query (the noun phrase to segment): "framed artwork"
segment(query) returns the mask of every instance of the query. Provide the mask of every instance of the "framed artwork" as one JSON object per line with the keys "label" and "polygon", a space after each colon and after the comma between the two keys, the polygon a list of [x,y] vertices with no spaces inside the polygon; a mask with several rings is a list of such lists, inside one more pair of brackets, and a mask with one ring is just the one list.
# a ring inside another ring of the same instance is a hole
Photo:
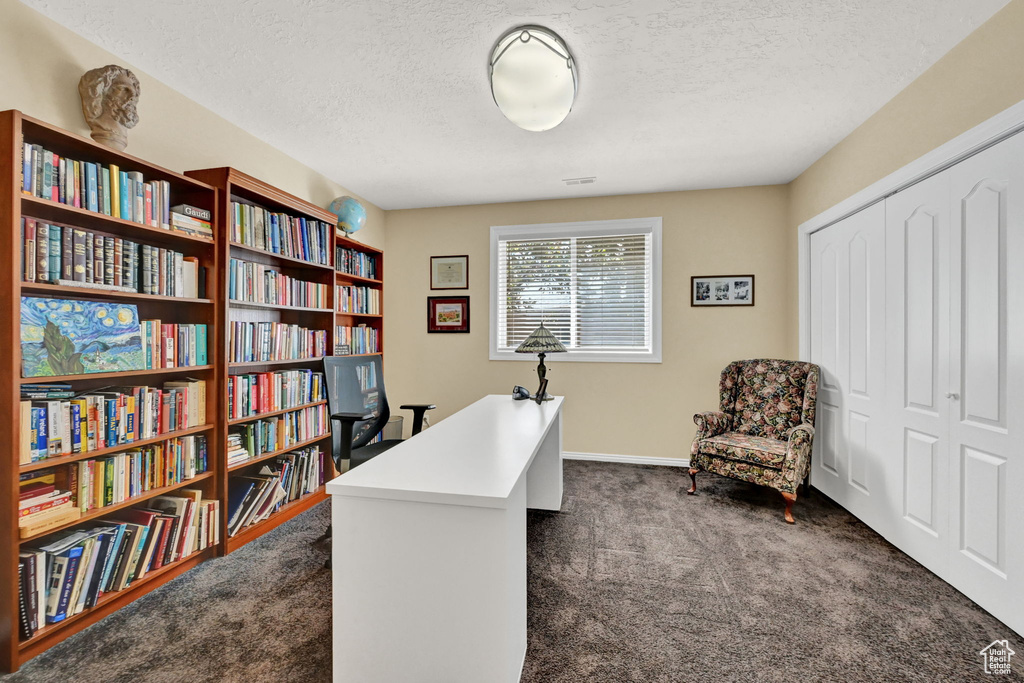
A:
{"label": "framed artwork", "polygon": [[146,365],[141,336],[141,327],[136,305],[73,300],[21,297],[21,348],[23,377],[40,377],[137,370],[145,369]]}
{"label": "framed artwork", "polygon": [[468,296],[460,297],[428,297],[428,333],[468,333],[470,329],[470,305]]}
{"label": "framed artwork", "polygon": [[430,288],[434,290],[457,289],[468,289],[468,255],[455,255],[453,256],[430,256]]}
{"label": "framed artwork", "polygon": [[754,306],[754,275],[743,275],[697,276],[691,277],[691,306]]}

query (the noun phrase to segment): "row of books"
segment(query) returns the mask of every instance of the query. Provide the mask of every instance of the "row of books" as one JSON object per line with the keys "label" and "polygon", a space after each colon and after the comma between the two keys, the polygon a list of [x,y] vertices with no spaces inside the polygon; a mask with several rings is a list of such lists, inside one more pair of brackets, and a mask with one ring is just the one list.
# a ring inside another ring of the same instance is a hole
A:
{"label": "row of books", "polygon": [[272,322],[254,322],[232,321],[229,327],[229,362],[252,362],[301,359],[323,357],[327,352],[327,332],[323,330],[314,330],[295,325]]}
{"label": "row of books", "polygon": [[269,211],[264,208],[238,202],[232,202],[231,241],[280,255],[324,265],[330,265],[329,239],[336,226],[318,220]]}
{"label": "row of books", "polygon": [[165,433],[202,425],[206,420],[206,384],[204,380],[187,379],[165,382],[162,389],[148,386],[110,387],[75,394],[69,384],[22,384],[19,462],[24,464],[77,453],[85,453],[153,438]]}
{"label": "row of books", "polygon": [[22,191],[27,194],[148,226],[170,230],[170,186],[168,181],[158,180],[146,182],[141,172],[123,171],[115,164],[104,166],[97,163],[68,159],[37,145],[23,143]]}
{"label": "row of books", "polygon": [[228,379],[228,419],[237,419],[320,401],[325,399],[324,373],[303,369],[273,372],[231,375]]}
{"label": "row of books", "polygon": [[284,504],[316,490],[324,481],[324,453],[317,446],[304,449],[279,456],[274,462],[261,468],[258,474],[246,476],[232,476],[229,481],[228,518],[228,536],[234,536],[242,529],[267,518]]}
{"label": "row of books", "polygon": [[229,263],[228,278],[228,288],[229,298],[234,301],[301,307],[320,308],[329,307],[328,299],[329,285],[305,281],[285,275],[275,268],[261,264],[232,258]]}
{"label": "row of books", "polygon": [[140,320],[143,353],[146,363],[146,369],[200,366],[207,364],[208,354],[207,324],[170,324],[157,320]]}
{"label": "row of books", "polygon": [[124,590],[153,571],[189,556],[195,552],[219,543],[220,501],[204,499],[202,490],[182,489],[180,495],[156,497],[147,502],[148,507],[120,510],[90,528],[72,531],[50,539],[39,548],[24,548],[19,554],[19,623],[21,640],[27,640],[46,625],[60,622],[95,606],[104,595]]}
{"label": "row of books", "polygon": [[347,286],[337,285],[336,290],[336,310],[343,313],[364,314],[381,314],[381,290],[363,286]]}
{"label": "row of books", "polygon": [[193,297],[205,296],[205,268],[199,265],[199,259],[176,251],[138,243],[103,233],[22,217],[23,256],[22,265],[22,279],[26,282],[38,282],[168,296]]}
{"label": "row of books", "polygon": [[371,279],[380,279],[377,270],[377,259],[371,254],[343,247],[336,246],[335,271]]}
{"label": "row of books", "polygon": [[233,428],[228,437],[227,462],[229,466],[235,465],[264,454],[281,450],[301,442],[327,435],[330,431],[330,423],[328,407],[324,404],[288,412],[268,419],[253,421]]}
{"label": "row of books", "polygon": [[376,328],[364,325],[356,326],[336,326],[335,331],[335,355],[348,355],[374,353],[380,353],[380,331]]}
{"label": "row of books", "polygon": [[180,205],[172,208],[170,215],[170,225],[172,231],[184,233],[196,237],[212,240],[213,236],[212,224],[210,220],[211,212],[187,205]]}

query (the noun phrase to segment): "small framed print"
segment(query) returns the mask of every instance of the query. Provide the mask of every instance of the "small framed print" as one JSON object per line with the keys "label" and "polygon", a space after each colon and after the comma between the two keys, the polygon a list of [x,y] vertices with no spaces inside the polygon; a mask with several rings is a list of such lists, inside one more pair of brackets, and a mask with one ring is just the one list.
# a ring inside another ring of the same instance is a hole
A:
{"label": "small framed print", "polygon": [[754,275],[745,275],[695,276],[691,277],[691,306],[754,306]]}
{"label": "small framed print", "polygon": [[457,289],[468,289],[468,255],[457,255],[455,256],[430,256],[430,288],[434,290]]}
{"label": "small framed print", "polygon": [[470,329],[470,305],[468,296],[461,297],[428,297],[428,333],[468,333]]}

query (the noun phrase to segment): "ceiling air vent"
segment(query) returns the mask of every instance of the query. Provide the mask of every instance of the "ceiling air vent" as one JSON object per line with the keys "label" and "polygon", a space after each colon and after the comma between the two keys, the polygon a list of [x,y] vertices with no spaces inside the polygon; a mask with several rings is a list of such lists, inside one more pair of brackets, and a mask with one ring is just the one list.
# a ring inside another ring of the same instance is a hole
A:
{"label": "ceiling air vent", "polygon": [[569,186],[576,185],[580,185],[591,184],[596,182],[596,177],[582,177],[580,178],[563,179],[564,183]]}

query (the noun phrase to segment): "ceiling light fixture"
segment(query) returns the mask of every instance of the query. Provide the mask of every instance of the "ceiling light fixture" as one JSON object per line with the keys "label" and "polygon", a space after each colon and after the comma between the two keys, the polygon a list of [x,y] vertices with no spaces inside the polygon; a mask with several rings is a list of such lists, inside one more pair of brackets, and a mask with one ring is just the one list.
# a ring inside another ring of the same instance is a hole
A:
{"label": "ceiling light fixture", "polygon": [[575,61],[566,44],[558,35],[545,27],[529,25],[515,28],[504,34],[495,45],[490,56],[490,76],[492,95],[496,104],[506,118],[521,128],[536,132],[548,130],[560,124],[571,110],[577,89],[577,78]]}

